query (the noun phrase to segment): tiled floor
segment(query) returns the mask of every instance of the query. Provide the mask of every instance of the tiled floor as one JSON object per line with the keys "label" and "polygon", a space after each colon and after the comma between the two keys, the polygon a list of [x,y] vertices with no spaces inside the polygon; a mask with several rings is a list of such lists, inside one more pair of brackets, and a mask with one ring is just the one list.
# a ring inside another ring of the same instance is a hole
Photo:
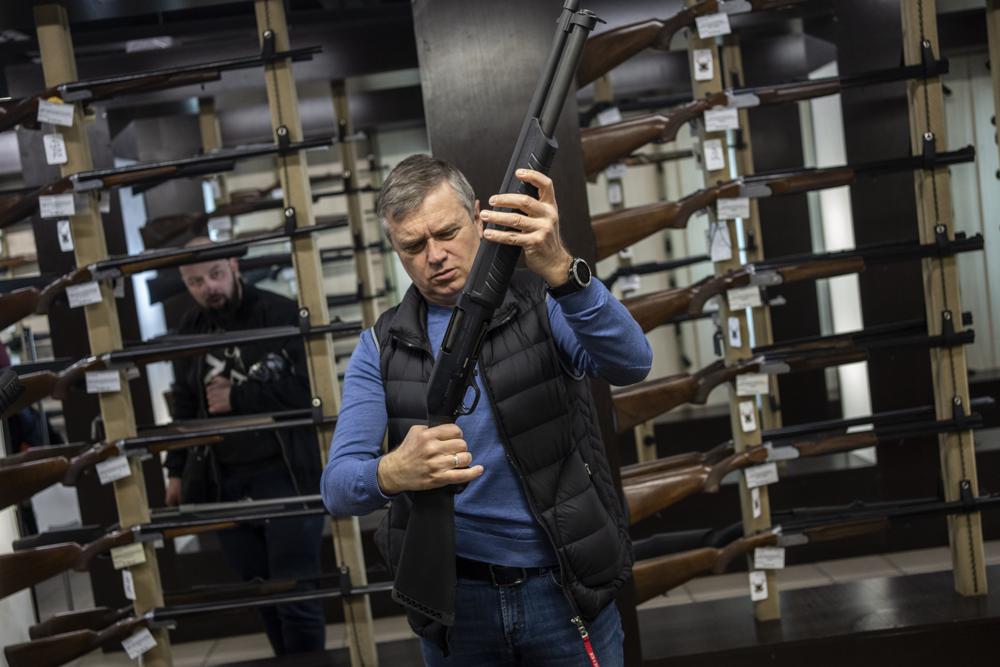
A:
{"label": "tiled floor", "polygon": [[[943,547],[939,548],[821,562],[813,564],[792,566],[776,572],[779,589],[786,590],[820,586],[873,577],[919,574],[950,569],[950,551]],[[268,657],[272,653],[264,635],[258,634],[173,645],[172,650],[175,667],[212,667],[236,661]],[[697,578],[665,595],[646,602],[640,608],[681,605],[746,595],[748,589],[747,576],[744,572]],[[39,605],[43,615],[66,608],[64,580],[56,577],[37,588]],[[411,636],[403,616],[375,620],[378,641],[391,641]],[[95,652],[73,664],[77,667],[116,666],[135,665],[123,653],[109,654]],[[75,606],[81,608],[92,605],[88,577],[74,573],[67,580],[72,587]],[[346,636],[344,625],[336,624],[327,627],[327,648],[342,648]],[[1000,540],[986,543],[987,564],[1000,564]]]}

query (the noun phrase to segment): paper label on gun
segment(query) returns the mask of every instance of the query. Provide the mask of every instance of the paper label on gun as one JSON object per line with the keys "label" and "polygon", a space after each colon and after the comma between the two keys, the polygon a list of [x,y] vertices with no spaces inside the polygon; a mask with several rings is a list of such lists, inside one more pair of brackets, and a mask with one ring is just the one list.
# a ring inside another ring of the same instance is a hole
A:
{"label": "paper label on gun", "polygon": [[746,433],[757,431],[756,411],[756,407],[753,401],[740,401],[739,406],[740,422],[742,431]]}
{"label": "paper label on gun", "polygon": [[704,142],[703,147],[703,153],[705,166],[708,171],[717,171],[725,168],[725,159],[722,141],[718,139],[709,139]]}
{"label": "paper label on gun", "polygon": [[70,286],[66,288],[66,293],[70,309],[102,302],[103,298],[98,281],[88,282]]}
{"label": "paper label on gun", "polygon": [[135,660],[156,646],[157,642],[151,633],[147,628],[141,628],[129,637],[122,641],[122,645],[127,654],[130,659]]}
{"label": "paper label on gun", "polygon": [[624,200],[623,190],[621,183],[617,181],[613,181],[608,183],[607,194],[609,205],[616,206],[623,204]]}
{"label": "paper label on gun", "polygon": [[68,219],[64,219],[57,221],[57,232],[58,240],[61,251],[66,252],[71,252],[74,248],[70,223]]}
{"label": "paper label on gun", "polygon": [[785,549],[782,547],[759,547],[754,549],[754,569],[759,570],[770,570],[783,569],[785,566]]}
{"label": "paper label on gun", "polygon": [[735,198],[720,198],[717,200],[716,215],[719,220],[724,220],[741,218],[742,219],[750,216],[750,201],[748,197],[737,197]]}
{"label": "paper label on gun", "polygon": [[600,126],[618,123],[622,121],[622,116],[620,110],[615,106],[603,110],[597,114],[597,119]]}
{"label": "paper label on gun", "polygon": [[71,193],[55,195],[47,195],[39,196],[38,200],[40,217],[44,219],[72,216],[76,214],[74,194]]}
{"label": "paper label on gun", "polygon": [[140,542],[112,548],[110,552],[114,569],[119,570],[141,564],[146,563],[146,558],[143,543]]}
{"label": "paper label on gun", "polygon": [[101,485],[106,485],[115,481],[129,477],[131,475],[131,471],[127,457],[123,456],[116,456],[99,463],[95,466],[99,480]]}
{"label": "paper label on gun", "polygon": [[747,488],[754,489],[776,483],[779,481],[776,463],[771,462],[760,465],[749,467],[743,470]]}
{"label": "paper label on gun", "polygon": [[694,68],[694,77],[696,81],[703,81],[712,80],[714,76],[714,62],[712,49],[694,49],[692,53],[692,57]]}
{"label": "paper label on gun", "polygon": [[110,213],[111,209],[110,192],[107,190],[103,190],[99,196],[99,213]]}
{"label": "paper label on gun", "polygon": [[767,586],[766,573],[762,571],[750,571],[749,576],[750,596],[751,600],[755,602],[768,599],[768,591]]}
{"label": "paper label on gun", "polygon": [[68,127],[72,127],[74,119],[74,105],[60,102],[53,102],[45,100],[39,100],[38,107],[37,121],[40,123],[48,123]]}
{"label": "paper label on gun", "polygon": [[698,37],[703,39],[732,33],[728,15],[724,13],[719,13],[696,17],[696,24]]}
{"label": "paper label on gun", "polygon": [[754,396],[769,393],[769,375],[758,373],[747,373],[736,376],[736,391],[738,396]]}
{"label": "paper label on gun", "polygon": [[752,308],[761,306],[763,302],[761,298],[760,287],[753,285],[745,287],[735,288],[727,290],[727,300],[731,311],[741,310],[747,308]]}
{"label": "paper label on gun", "polygon": [[68,160],[66,149],[65,142],[61,134],[57,133],[43,135],[43,144],[47,165],[59,165],[66,164]]}
{"label": "paper label on gun", "polygon": [[122,572],[123,588],[124,596],[129,600],[136,601],[136,595],[134,585],[134,581],[131,572],[127,569],[123,569]]}
{"label": "paper label on gun", "polygon": [[89,371],[85,376],[87,393],[111,393],[121,391],[121,381],[119,371]]}
{"label": "paper label on gun", "polygon": [[[605,174],[608,179],[620,179],[624,178],[628,168],[621,162],[617,162],[612,164],[605,169]],[[609,189],[613,185],[609,183]],[[609,193],[609,200],[611,195]]]}
{"label": "paper label on gun", "polygon": [[714,222],[709,224],[708,228],[710,252],[710,257],[713,262],[721,262],[730,260],[732,257],[732,243],[729,231],[728,224],[724,223]]}
{"label": "paper label on gun", "polygon": [[734,107],[723,107],[706,110],[703,115],[703,120],[706,132],[716,132],[730,130],[734,130],[739,128],[739,120],[738,109]]}

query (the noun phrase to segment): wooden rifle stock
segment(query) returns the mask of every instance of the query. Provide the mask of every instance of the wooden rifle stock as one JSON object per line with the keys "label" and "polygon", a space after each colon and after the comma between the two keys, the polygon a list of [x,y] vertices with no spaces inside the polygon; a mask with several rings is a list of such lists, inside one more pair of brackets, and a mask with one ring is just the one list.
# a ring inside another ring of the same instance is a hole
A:
{"label": "wooden rifle stock", "polygon": [[87,630],[98,631],[128,617],[134,612],[131,604],[118,609],[112,609],[105,607],[97,607],[89,609],[61,612],[52,616],[46,620],[29,627],[29,635],[32,640],[38,640],[43,638],[81,630]]}
{"label": "wooden rifle stock", "polygon": [[646,462],[627,465],[621,468],[621,476],[623,483],[670,470],[702,465],[712,465],[733,453],[733,445],[730,440],[713,448],[707,452],[690,452],[669,456]]}
{"label": "wooden rifle stock", "polygon": [[8,194],[0,197],[0,229],[11,225],[31,215],[37,207],[38,198],[42,196],[62,194],[73,190],[73,183],[67,176],[57,181],[42,186],[32,191],[27,191],[22,194]]}
{"label": "wooden rifle stock", "polygon": [[4,650],[9,667],[57,667],[113,642],[119,642],[129,637],[138,629],[148,624],[145,618],[128,617],[100,631],[84,630],[55,635],[34,641],[7,646]]}
{"label": "wooden rifle stock", "polygon": [[19,255],[7,257],[0,257],[0,270],[6,270],[20,267],[36,263],[37,261],[37,255],[31,254],[26,255]]}
{"label": "wooden rifle stock", "polygon": [[586,178],[593,181],[600,172],[616,162],[628,156],[634,151],[652,142],[661,143],[671,141],[687,120],[679,112],[668,115],[656,114],[627,120],[599,127],[581,129],[581,143]]}
{"label": "wooden rifle stock", "polygon": [[615,28],[589,38],[584,46],[576,79],[578,86],[582,87],[594,81],[622,63],[648,48],[669,51],[671,39],[675,33],[693,20],[694,8],[685,8],[665,21],[651,19]]}

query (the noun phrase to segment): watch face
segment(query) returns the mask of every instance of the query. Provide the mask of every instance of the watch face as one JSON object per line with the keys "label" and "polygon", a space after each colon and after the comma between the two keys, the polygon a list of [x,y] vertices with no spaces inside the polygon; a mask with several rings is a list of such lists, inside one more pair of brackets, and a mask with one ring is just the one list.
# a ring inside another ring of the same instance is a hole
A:
{"label": "watch face", "polygon": [[577,283],[585,288],[590,283],[592,276],[591,270],[587,262],[581,258],[577,258],[572,265],[572,272]]}

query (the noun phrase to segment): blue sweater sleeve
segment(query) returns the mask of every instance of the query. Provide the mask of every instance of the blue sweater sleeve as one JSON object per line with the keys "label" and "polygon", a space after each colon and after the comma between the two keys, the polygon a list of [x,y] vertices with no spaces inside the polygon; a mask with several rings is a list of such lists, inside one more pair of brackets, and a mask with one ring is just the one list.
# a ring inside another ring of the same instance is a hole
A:
{"label": "blue sweater sleeve", "polygon": [[549,296],[547,304],[553,337],[566,362],[579,372],[603,379],[613,385],[620,386],[636,383],[644,379],[650,370],[652,359],[652,350],[640,327],[628,311],[607,289],[601,281],[593,279],[586,289],[555,299]]}
{"label": "blue sweater sleeve", "polygon": [[364,515],[384,506],[388,499],[379,488],[376,475],[381,453],[381,447],[388,420],[379,364],[379,356],[374,342],[372,329],[364,330],[349,362],[343,385],[343,400],[328,459],[321,481],[321,492],[326,507],[333,516]]}

